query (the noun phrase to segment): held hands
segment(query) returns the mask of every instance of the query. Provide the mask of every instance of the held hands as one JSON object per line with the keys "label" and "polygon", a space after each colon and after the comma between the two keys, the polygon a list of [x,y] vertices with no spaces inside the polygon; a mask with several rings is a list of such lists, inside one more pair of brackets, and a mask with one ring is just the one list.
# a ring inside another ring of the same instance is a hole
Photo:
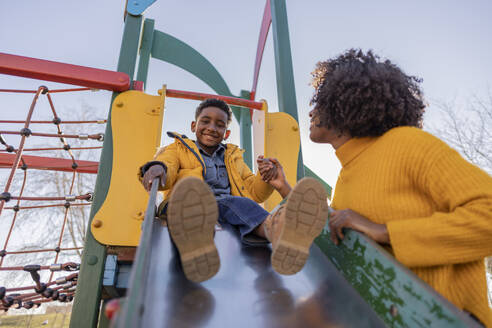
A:
{"label": "held hands", "polygon": [[146,191],[150,191],[151,189],[152,180],[157,177],[160,177],[160,184],[163,188],[166,182],[166,173],[164,169],[161,165],[151,165],[144,175],[142,181],[142,183]]}
{"label": "held hands", "polygon": [[264,158],[261,154],[257,159],[258,169],[261,175],[263,181],[268,183],[278,191],[284,199],[289,193],[291,189],[290,185],[287,181],[283,168],[277,159],[273,158]]}
{"label": "held hands", "polygon": [[389,235],[385,224],[378,224],[373,222],[361,215],[350,209],[349,209],[335,211],[335,210],[330,211],[330,218],[329,223],[331,240],[337,245],[339,244],[339,238],[341,241],[344,237],[343,228],[349,228],[364,233],[374,240],[379,243],[386,244],[390,244]]}

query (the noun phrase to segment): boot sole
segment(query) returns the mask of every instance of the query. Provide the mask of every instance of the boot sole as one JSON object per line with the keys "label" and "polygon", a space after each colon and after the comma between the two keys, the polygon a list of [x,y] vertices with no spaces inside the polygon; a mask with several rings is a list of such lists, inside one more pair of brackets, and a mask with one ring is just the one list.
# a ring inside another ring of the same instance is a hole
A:
{"label": "boot sole", "polygon": [[326,223],[328,216],[328,209],[326,191],[319,182],[312,178],[304,178],[298,182],[289,196],[285,206],[285,222],[280,233],[279,241],[276,244],[271,256],[272,265],[275,271],[284,275],[291,275],[300,271],[306,262],[309,255],[309,249],[314,240],[321,232]]}
{"label": "boot sole", "polygon": [[218,271],[220,266],[220,259],[214,241],[214,231],[218,216],[218,209],[216,200],[208,185],[198,178],[190,177],[179,181],[174,187],[169,201],[167,218],[169,231],[174,242],[179,252],[184,273],[187,279],[196,282],[201,282],[209,279],[215,275]]}

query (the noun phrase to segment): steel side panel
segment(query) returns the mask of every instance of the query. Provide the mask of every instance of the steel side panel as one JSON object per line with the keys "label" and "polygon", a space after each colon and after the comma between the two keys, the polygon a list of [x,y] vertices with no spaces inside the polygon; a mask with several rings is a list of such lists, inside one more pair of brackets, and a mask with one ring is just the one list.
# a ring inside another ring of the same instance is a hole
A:
{"label": "steel side panel", "polygon": [[316,243],[335,267],[384,321],[392,327],[478,327],[477,324],[423,281],[407,268],[402,265],[382,247],[364,235],[354,231],[347,230],[343,241],[339,246],[335,246],[330,240],[328,224],[321,235],[316,239]]}
{"label": "steel side panel", "polygon": [[[141,185],[137,178],[138,168],[146,162],[152,160],[157,148],[160,144],[164,106],[164,96],[151,96],[139,91],[129,91],[121,94],[114,100],[111,113],[113,144],[113,156],[110,185],[107,196],[102,206],[95,215],[91,229],[94,236],[99,242],[106,245],[123,246],[136,246],[139,241],[141,228],[140,228],[147,203],[148,195]],[[93,224],[99,219],[100,226]],[[165,89],[161,93],[165,96]]]}

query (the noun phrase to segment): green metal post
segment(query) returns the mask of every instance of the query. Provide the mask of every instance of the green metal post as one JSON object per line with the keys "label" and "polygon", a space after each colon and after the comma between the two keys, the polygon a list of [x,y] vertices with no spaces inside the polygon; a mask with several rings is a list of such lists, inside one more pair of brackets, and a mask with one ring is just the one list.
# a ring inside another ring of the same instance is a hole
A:
{"label": "green metal post", "polygon": [[[94,200],[92,204],[89,222],[86,234],[86,240],[82,257],[81,268],[78,279],[76,294],[72,311],[70,326],[72,328],[76,328],[97,327],[103,275],[106,252],[106,248],[95,240],[91,232],[91,224],[94,216],[102,205],[106,197],[109,188],[112,166],[113,145],[112,145],[111,112],[111,106],[110,107],[104,141],[95,188]],[[117,70],[128,74],[132,80],[134,74],[138,49],[138,45],[142,23],[142,17],[127,15],[125,25]],[[115,92],[112,97],[111,104],[118,94]]]}
{"label": "green metal post", "polygon": [[[251,128],[252,124],[251,118],[250,111],[244,108],[240,109],[240,118],[238,123],[240,124],[240,145],[245,151],[243,157],[245,162],[252,171],[253,168],[253,162],[252,139],[252,132]],[[246,99],[250,99],[250,92],[245,90],[241,90],[240,97]]]}
{"label": "green metal post", "polygon": [[[273,35],[275,62],[279,110],[288,113],[298,121],[298,115],[293,70],[289,35],[287,14],[285,0],[271,0],[272,31]],[[302,146],[299,153],[297,176],[298,180],[304,177],[304,168],[302,156]]]}
{"label": "green metal post", "polygon": [[139,61],[137,75],[136,80],[144,82],[144,88],[145,90],[148,72],[153,40],[154,30],[154,20],[150,19],[145,19],[143,29],[142,36],[142,40],[140,48]]}

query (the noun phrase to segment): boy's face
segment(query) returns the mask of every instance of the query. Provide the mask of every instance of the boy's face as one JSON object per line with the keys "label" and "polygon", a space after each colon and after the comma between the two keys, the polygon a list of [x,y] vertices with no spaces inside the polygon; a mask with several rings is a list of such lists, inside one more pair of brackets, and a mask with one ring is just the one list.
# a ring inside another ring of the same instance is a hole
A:
{"label": "boy's face", "polygon": [[196,134],[197,141],[204,150],[208,151],[212,151],[225,139],[229,136],[230,132],[227,128],[228,116],[224,111],[217,107],[206,107],[201,112],[195,121],[191,123],[191,131]]}

